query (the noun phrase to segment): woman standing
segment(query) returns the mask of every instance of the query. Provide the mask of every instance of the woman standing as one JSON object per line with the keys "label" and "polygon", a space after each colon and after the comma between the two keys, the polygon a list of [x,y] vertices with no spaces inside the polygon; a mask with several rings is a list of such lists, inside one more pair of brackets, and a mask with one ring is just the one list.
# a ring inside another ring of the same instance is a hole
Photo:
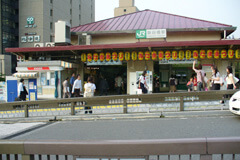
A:
{"label": "woman standing", "polygon": [[221,84],[220,79],[220,74],[217,68],[218,67],[213,67],[212,70],[212,74],[213,72],[212,77],[213,78],[211,78],[207,81],[212,81],[212,86],[213,84],[212,89],[213,90],[220,90],[220,82]]}
{"label": "woman standing", "polygon": [[84,97],[93,97],[94,95],[94,91],[95,93],[96,88],[95,84],[93,82],[93,78],[92,77],[88,77],[88,80],[86,81],[89,82],[84,85]]}
{"label": "woman standing", "polygon": [[147,90],[148,86],[146,82],[146,76],[147,72],[145,70],[140,77],[139,80],[139,84],[138,82],[139,86],[139,89],[142,89],[142,93],[146,94],[148,92],[148,88]]}
{"label": "woman standing", "polygon": [[20,96],[18,96],[21,100],[22,101],[26,101],[26,95],[28,95],[28,93],[24,84],[24,79],[20,79],[20,82],[18,86],[18,95]]}
{"label": "woman standing", "polygon": [[234,82],[232,71],[232,67],[231,66],[227,66],[226,71],[227,71],[227,75],[226,79],[227,83],[227,90],[234,89],[236,89],[236,86]]}

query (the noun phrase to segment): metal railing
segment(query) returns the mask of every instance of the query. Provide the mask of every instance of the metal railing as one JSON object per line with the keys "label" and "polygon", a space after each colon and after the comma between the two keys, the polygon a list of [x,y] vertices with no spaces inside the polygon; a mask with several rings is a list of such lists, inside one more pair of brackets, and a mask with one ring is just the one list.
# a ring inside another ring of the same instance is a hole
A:
{"label": "metal railing", "polygon": [[[227,138],[202,138],[180,139],[169,139],[137,140],[113,140],[91,141],[73,141],[45,140],[35,141],[31,140],[21,141],[0,141],[0,159],[13,160],[40,160],[44,159],[49,160],[57,160],[61,159],[68,160],[72,159],[74,160],[78,159],[80,160],[87,159],[102,160],[100,159],[108,160],[115,159],[119,160],[124,159],[124,160],[131,159],[152,160],[150,159],[161,160],[163,155],[166,159],[171,160],[173,156],[177,156],[179,160],[182,159],[196,160],[194,159],[205,160],[210,160],[218,156],[217,160],[229,159],[236,160],[240,158],[240,137],[229,137]],[[228,158],[224,157],[228,156]]]}
{"label": "metal railing", "polygon": [[[214,104],[219,108],[220,104],[219,101],[225,97],[225,100],[228,100],[232,94],[239,90],[225,90],[223,91],[192,92],[162,93],[156,94],[134,95],[130,95],[108,96],[103,97],[101,96],[97,96],[89,98],[77,98],[61,99],[49,100],[29,101],[25,101],[6,103],[0,103],[0,113],[23,112],[25,117],[33,116],[29,114],[38,110],[44,111],[65,109],[69,111],[69,114],[74,115],[78,112],[82,112],[90,110],[95,114],[104,113],[102,114],[113,113],[129,113],[134,112],[134,108],[138,108],[137,112],[147,112],[178,111],[182,111],[191,110],[191,107],[196,105],[198,102],[200,105],[200,109],[215,109],[208,107]],[[111,111],[114,110],[114,112]]]}

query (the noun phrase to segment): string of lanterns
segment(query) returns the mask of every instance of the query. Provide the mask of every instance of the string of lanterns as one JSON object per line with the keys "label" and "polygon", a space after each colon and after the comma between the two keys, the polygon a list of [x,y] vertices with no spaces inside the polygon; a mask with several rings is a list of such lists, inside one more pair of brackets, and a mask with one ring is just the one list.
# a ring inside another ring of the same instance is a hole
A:
{"label": "string of lanterns", "polygon": [[211,58],[217,59],[221,58],[222,59],[227,59],[225,58],[233,59],[235,54],[235,59],[240,59],[240,49],[235,50],[235,51],[231,49],[227,50],[223,49],[224,50],[212,50],[208,49],[210,50],[203,50],[197,51],[199,50],[192,50],[194,51],[189,50],[183,51],[184,50],[177,51],[173,50],[173,51],[166,50],[168,51],[154,51],[150,52],[148,51],[144,52],[140,51],[138,52],[134,51],[130,53],[131,52],[122,52],[116,53],[118,52],[109,53],[111,52],[103,53],[82,53],[81,56],[81,61],[84,62],[89,61],[87,62],[95,61],[95,62],[99,60],[102,61],[106,60],[107,61],[113,60],[114,61],[121,60],[119,61],[127,60],[125,61],[134,60],[132,61],[141,60],[139,61],[146,60],[163,60],[164,58],[167,60],[171,59],[175,60],[180,59],[178,60],[183,60],[184,58],[188,60],[192,58],[195,59],[199,59],[197,58],[204,59],[213,59]]}

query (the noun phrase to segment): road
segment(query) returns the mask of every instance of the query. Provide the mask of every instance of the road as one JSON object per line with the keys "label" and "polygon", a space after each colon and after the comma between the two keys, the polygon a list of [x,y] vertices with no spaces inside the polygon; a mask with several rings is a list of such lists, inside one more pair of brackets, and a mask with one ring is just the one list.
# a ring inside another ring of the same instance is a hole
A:
{"label": "road", "polygon": [[223,116],[203,116],[167,118],[158,118],[136,119],[128,119],[122,120],[114,119],[110,120],[76,121],[78,120],[70,121],[65,121],[55,122],[37,129],[31,131],[12,138],[12,139],[17,140],[28,140],[32,139],[37,140],[45,139],[54,140],[127,140],[150,139],[161,139],[184,138],[214,137],[229,137],[240,136],[240,116],[229,115],[227,116]]}

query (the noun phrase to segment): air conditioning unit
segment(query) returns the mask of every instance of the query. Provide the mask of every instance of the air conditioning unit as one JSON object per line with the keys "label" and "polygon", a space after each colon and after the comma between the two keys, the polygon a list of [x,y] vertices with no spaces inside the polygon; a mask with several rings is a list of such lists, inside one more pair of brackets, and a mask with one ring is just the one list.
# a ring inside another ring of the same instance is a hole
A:
{"label": "air conditioning unit", "polygon": [[46,42],[45,45],[45,47],[54,47],[55,45],[55,43],[53,42]]}
{"label": "air conditioning unit", "polygon": [[44,43],[36,43],[35,42],[34,47],[44,47]]}
{"label": "air conditioning unit", "polygon": [[66,21],[61,20],[57,20],[59,21],[55,23],[55,43],[66,43],[70,44],[71,42],[71,33],[70,28],[71,30],[71,25]]}

